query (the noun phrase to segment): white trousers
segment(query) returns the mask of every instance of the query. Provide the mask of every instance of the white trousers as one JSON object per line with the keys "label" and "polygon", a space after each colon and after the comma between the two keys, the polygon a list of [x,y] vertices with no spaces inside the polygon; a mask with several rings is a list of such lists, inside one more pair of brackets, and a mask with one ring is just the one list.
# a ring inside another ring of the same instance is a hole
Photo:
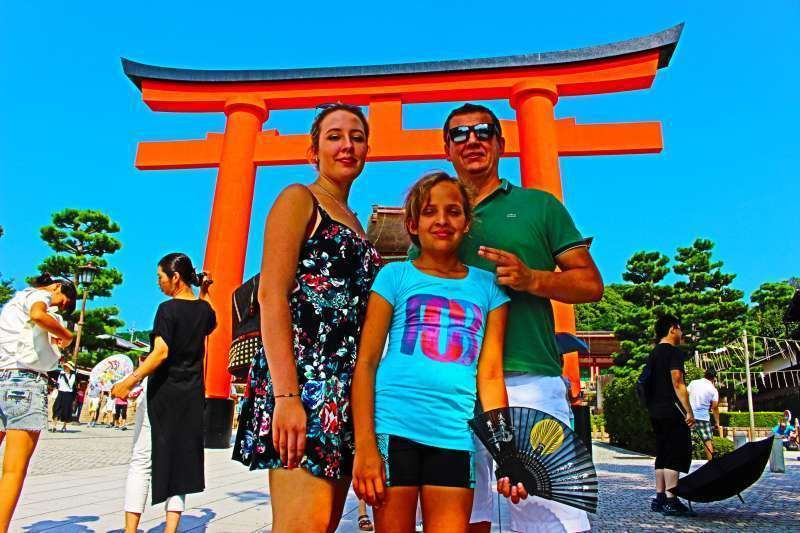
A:
{"label": "white trousers", "polygon": [[[141,401],[136,412],[136,422],[133,449],[128,471],[126,484],[124,508],[126,512],[141,514],[146,507],[150,485],[152,465],[152,457],[151,428],[147,412],[147,384],[145,379],[144,388],[141,394]],[[167,511],[183,512],[185,508],[185,495],[176,495],[168,498],[165,503]]]}
{"label": "white trousers", "polygon": [[[591,526],[586,512],[572,507],[535,496],[531,496],[517,504],[508,503],[511,519],[511,531],[524,533],[537,532],[567,532],[571,533],[590,530]],[[524,375],[509,375],[505,379],[509,402],[509,406],[517,406],[533,408],[552,415],[569,426],[571,410],[566,398],[566,387],[564,381],[559,377]],[[475,459],[475,487],[471,523],[480,522],[490,522],[498,514],[495,506],[496,482],[494,472],[494,464],[490,454],[479,441],[475,439],[476,452]]]}

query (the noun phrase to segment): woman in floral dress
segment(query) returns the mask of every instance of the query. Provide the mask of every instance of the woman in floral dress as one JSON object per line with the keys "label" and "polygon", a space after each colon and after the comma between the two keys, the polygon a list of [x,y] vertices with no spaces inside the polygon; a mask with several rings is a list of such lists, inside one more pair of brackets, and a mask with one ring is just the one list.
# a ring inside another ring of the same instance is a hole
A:
{"label": "woman in floral dress", "polygon": [[370,289],[380,265],[379,256],[347,202],[352,183],[362,171],[368,149],[368,123],[359,108],[343,104],[325,106],[312,123],[309,157],[320,173],[310,186],[293,184],[281,192],[267,217],[259,294],[264,349],[256,356],[249,373],[249,394],[242,408],[233,457],[253,469],[268,469],[274,532],[290,531],[325,532],[337,529],[352,474],[354,442],[350,405],[350,390],[360,333]]}

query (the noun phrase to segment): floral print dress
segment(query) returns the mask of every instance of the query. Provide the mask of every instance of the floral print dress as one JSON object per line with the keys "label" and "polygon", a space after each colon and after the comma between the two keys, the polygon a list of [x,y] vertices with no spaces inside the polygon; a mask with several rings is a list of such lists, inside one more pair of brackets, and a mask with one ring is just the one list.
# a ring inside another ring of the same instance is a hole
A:
{"label": "floral print dress", "polygon": [[[371,285],[381,265],[381,259],[375,247],[348,227],[332,219],[315,200],[320,222],[315,232],[308,238],[301,251],[296,272],[296,286],[289,300],[292,317],[293,343],[301,399],[308,417],[306,451],[299,465],[316,476],[336,479],[351,475],[354,446],[354,433],[349,399],[361,328],[364,318]],[[265,355],[262,348],[252,362],[248,377],[249,393],[242,407],[232,459],[249,466],[251,470],[279,468],[284,466],[272,442],[272,417],[275,405],[272,382]]]}

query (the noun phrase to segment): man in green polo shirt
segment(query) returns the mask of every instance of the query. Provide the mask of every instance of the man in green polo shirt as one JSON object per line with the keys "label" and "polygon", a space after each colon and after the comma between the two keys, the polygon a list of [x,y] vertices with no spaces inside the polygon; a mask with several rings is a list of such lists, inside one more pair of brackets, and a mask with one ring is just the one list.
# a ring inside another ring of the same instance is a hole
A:
{"label": "man in green polo shirt", "polygon": [[[468,265],[496,272],[498,284],[505,286],[511,299],[505,341],[504,366],[510,405],[531,407],[544,411],[569,425],[570,407],[566,398],[566,387],[562,379],[561,358],[556,344],[551,300],[574,304],[600,300],[603,292],[603,283],[584,240],[561,202],[548,192],[521,188],[499,178],[498,167],[505,144],[500,123],[494,113],[482,105],[466,104],[450,112],[443,127],[445,151],[458,176],[473,191],[474,221],[460,249],[461,259]],[[548,522],[560,531],[582,531],[591,529],[586,513],[565,505],[536,497],[531,497],[517,505],[509,506],[513,531],[548,530]],[[471,520],[471,532],[489,532],[494,511],[491,487],[493,471],[491,456],[477,442],[475,495]]]}

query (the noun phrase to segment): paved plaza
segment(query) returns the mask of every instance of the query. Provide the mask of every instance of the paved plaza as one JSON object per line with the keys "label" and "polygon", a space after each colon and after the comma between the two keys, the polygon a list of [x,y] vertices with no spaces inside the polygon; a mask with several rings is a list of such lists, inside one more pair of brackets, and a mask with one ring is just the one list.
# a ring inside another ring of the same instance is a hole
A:
{"label": "paved plaza", "polygon": [[[68,433],[44,434],[31,465],[28,478],[11,529],[15,532],[101,532],[117,530],[122,527],[123,488],[133,431],[74,426]],[[593,449],[601,484],[600,508],[591,521],[596,531],[788,531],[800,525],[800,463],[797,452],[786,454],[786,474],[773,474],[767,469],[758,483],[743,493],[744,505],[736,499],[695,506],[700,516],[691,518],[667,518],[649,511],[653,483],[652,458],[634,454],[598,442]],[[252,472],[230,460],[230,450],[208,450],[206,456],[206,492],[187,496],[187,510],[181,522],[181,531],[202,532],[266,532],[271,530],[270,498],[266,472]],[[143,516],[141,527],[145,531],[163,531],[163,506],[147,509]],[[357,503],[351,492],[339,532],[356,532]],[[504,509],[493,531],[509,531],[507,513]],[[695,460],[694,468],[703,463]]]}

